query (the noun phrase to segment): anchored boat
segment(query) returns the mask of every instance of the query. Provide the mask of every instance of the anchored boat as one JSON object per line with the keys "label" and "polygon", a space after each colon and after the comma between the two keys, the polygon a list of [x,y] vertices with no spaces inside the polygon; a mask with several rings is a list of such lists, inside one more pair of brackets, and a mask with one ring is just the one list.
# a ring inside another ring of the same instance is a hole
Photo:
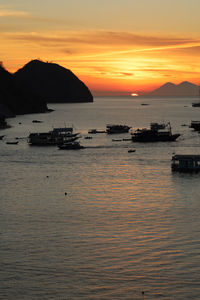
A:
{"label": "anchored boat", "polygon": [[191,173],[194,172],[200,172],[200,155],[174,155],[173,157],[172,155],[172,160],[171,167],[172,171],[185,172]]}
{"label": "anchored boat", "polygon": [[155,125],[153,127],[152,125],[150,129],[145,128],[141,129],[138,129],[130,135],[132,135],[132,141],[137,142],[161,142],[174,141],[181,135],[179,134],[172,134],[172,132],[170,122],[163,127],[163,124],[161,128],[161,130],[156,122],[152,124],[157,124],[157,128]]}
{"label": "anchored boat", "polygon": [[42,146],[57,145],[62,144],[66,142],[70,142],[75,141],[78,137],[79,133],[73,133],[73,128],[69,127],[70,128],[54,128],[53,131],[46,132],[42,133],[32,133],[29,135],[28,140],[29,144],[34,145]]}
{"label": "anchored boat", "polygon": [[118,125],[108,124],[106,127],[106,131],[108,134],[112,134],[125,133],[129,132],[129,131],[131,127],[130,127],[126,125]]}
{"label": "anchored boat", "polygon": [[58,148],[61,150],[77,150],[85,148],[84,146],[80,145],[81,144],[77,141],[73,141],[75,142],[68,142],[61,145],[58,145]]}

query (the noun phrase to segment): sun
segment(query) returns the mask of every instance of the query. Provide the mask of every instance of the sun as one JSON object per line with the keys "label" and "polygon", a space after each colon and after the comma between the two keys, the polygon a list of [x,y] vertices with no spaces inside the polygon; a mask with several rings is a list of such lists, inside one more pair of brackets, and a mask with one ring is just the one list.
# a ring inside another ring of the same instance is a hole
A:
{"label": "sun", "polygon": [[136,93],[131,93],[131,96],[135,97],[139,95]]}

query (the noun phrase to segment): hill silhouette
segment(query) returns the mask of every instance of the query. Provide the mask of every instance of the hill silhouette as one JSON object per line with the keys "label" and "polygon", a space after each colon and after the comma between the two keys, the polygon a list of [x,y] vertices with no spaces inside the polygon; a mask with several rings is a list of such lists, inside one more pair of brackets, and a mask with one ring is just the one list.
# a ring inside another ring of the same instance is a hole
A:
{"label": "hill silhouette", "polygon": [[1,63],[0,66],[0,84],[1,82],[0,91],[0,115],[7,117],[11,117],[17,114],[36,113],[41,112],[45,112],[48,110],[46,102],[39,96],[36,95],[29,90],[25,86],[21,87],[18,86],[15,81],[13,75],[6,70]]}
{"label": "hill silhouette", "polygon": [[183,96],[181,97],[188,96],[197,96],[199,93],[199,86],[196,85],[187,81],[184,81],[177,85],[170,82],[165,83],[165,84],[151,92],[147,94],[144,95],[147,96],[170,96],[168,97],[175,96],[179,96],[177,97]]}
{"label": "hill silhouette", "polygon": [[47,103],[53,102],[56,103],[82,102],[93,102],[93,97],[91,93],[85,84],[81,81],[69,70],[55,63],[43,62],[39,60],[32,60],[23,67],[13,74],[16,82],[18,86],[28,86],[29,90],[45,99]]}

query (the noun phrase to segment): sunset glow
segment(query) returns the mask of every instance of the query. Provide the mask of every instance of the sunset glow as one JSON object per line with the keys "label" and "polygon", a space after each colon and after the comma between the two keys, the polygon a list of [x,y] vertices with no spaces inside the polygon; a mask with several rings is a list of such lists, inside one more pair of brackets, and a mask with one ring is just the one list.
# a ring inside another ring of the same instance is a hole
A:
{"label": "sunset glow", "polygon": [[[96,2],[89,0],[82,2],[77,0],[74,4],[67,1],[58,0],[54,5],[52,1],[46,1],[46,6],[36,1],[31,5],[24,0],[20,0],[18,4],[8,5],[6,0],[0,6],[0,14],[1,60],[7,70],[14,72],[32,59],[40,59],[44,61],[51,61],[59,64],[71,70],[89,87],[94,95],[126,94],[130,95],[134,89],[136,95],[153,89],[168,81],[179,83],[186,80],[199,84],[200,61],[200,34],[199,21],[200,1],[194,0],[191,6],[186,0],[181,1],[181,11],[177,1],[168,1],[161,6],[157,0],[141,0],[140,5],[134,1],[108,1]],[[166,11],[171,12],[169,19]],[[48,13],[45,9],[48,2]],[[79,8],[77,12],[76,4]]]}

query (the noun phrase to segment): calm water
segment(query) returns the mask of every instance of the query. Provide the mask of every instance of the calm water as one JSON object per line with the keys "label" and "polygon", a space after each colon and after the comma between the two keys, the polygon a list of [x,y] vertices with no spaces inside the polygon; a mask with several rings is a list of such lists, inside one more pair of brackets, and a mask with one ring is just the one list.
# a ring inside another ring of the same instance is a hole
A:
{"label": "calm water", "polygon": [[[198,133],[191,130],[188,126],[192,120],[200,120],[200,108],[192,108],[191,103],[195,99],[144,99],[128,98],[96,98],[94,103],[78,104],[53,104],[48,106],[56,110],[52,113],[20,116],[8,121],[13,127],[2,132],[6,137],[0,144],[0,271],[0,299],[171,299],[200,299],[200,175],[180,174],[172,174],[170,167],[171,154],[200,154],[200,137]],[[174,143],[139,144],[129,141],[113,142],[112,138],[130,138],[129,134],[111,136],[104,134],[93,135],[93,139],[89,140],[83,139],[90,128],[105,129],[107,123],[124,123],[134,128],[147,127],[151,122],[171,121],[173,132],[181,133],[181,137]],[[72,124],[82,135],[81,143],[89,148],[76,151],[62,151],[54,147],[36,147],[28,145],[26,139],[30,132],[47,131],[53,127],[62,127]],[[18,145],[7,145],[6,141],[15,139],[20,137]],[[136,153],[128,153],[128,149],[135,147]],[[32,123],[33,119],[43,120],[43,123]],[[141,102],[150,104],[142,107]]]}

